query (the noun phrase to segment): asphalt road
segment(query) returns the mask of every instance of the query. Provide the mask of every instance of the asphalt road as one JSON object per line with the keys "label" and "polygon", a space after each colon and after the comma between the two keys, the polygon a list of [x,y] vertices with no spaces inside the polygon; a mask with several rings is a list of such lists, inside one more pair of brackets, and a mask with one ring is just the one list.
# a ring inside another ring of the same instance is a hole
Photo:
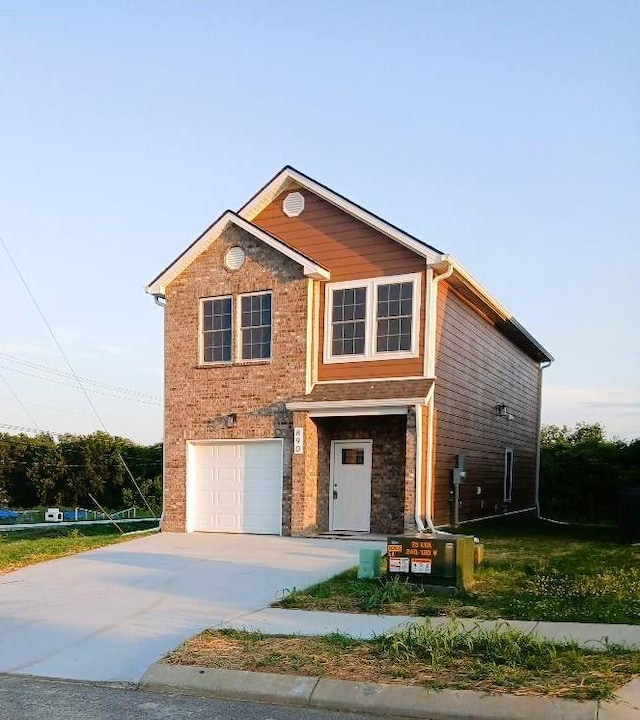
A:
{"label": "asphalt road", "polygon": [[[257,703],[247,703],[177,695],[147,693],[133,689],[46,679],[38,679],[26,676],[0,676],[0,720],[121,720],[128,717],[137,720],[364,720],[362,714],[326,712],[312,709],[281,707]],[[388,716],[384,717],[367,715],[367,720],[391,720]]]}

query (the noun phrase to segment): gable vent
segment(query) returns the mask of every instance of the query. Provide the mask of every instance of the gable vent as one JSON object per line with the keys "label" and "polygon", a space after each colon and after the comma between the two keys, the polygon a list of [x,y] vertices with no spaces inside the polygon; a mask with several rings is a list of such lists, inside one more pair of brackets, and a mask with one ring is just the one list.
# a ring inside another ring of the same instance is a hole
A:
{"label": "gable vent", "polygon": [[241,247],[235,246],[230,248],[225,255],[224,262],[225,266],[230,270],[237,270],[242,267],[245,259],[245,252]]}
{"label": "gable vent", "polygon": [[283,202],[283,212],[289,217],[295,217],[300,215],[304,209],[305,203],[304,196],[299,192],[292,192],[286,196]]}

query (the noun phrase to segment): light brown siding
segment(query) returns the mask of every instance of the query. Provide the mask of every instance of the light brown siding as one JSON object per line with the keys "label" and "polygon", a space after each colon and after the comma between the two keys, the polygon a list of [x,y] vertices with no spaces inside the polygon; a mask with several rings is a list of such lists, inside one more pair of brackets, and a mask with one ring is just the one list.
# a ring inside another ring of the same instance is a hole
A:
{"label": "light brown siding", "polygon": [[[318,353],[318,380],[338,380],[380,377],[418,376],[423,374],[423,343],[425,296],[424,287],[425,259],[303,188],[292,187],[282,193],[254,218],[253,222],[328,269],[331,273],[331,282],[354,280],[419,272],[423,273],[419,346],[420,356],[408,359],[329,364],[323,364],[325,282],[320,285],[320,333]],[[289,218],[282,212],[282,199],[293,190],[297,190],[305,196],[305,209],[299,217]]]}
{"label": "light brown siding", "polygon": [[[461,487],[460,520],[533,507],[535,500],[535,470],[538,434],[539,365],[516,347],[485,318],[480,315],[447,284],[443,282],[439,288],[436,350],[435,429],[436,434],[434,508],[435,521],[441,524],[451,522],[453,515],[451,473],[457,453],[467,456],[467,483]],[[503,507],[504,448],[513,448],[514,454],[513,491],[511,506]],[[496,405],[506,403],[513,420],[496,416]]]}

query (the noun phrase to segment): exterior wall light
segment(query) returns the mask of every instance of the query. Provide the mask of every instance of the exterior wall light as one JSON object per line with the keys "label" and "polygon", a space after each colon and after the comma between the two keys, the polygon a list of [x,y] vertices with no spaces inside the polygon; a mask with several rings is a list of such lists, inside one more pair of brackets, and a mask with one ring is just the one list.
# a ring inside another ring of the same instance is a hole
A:
{"label": "exterior wall light", "polygon": [[496,415],[499,417],[503,417],[507,418],[509,415],[508,409],[506,405],[507,404],[499,404],[495,406]]}
{"label": "exterior wall light", "polygon": [[237,419],[237,414],[235,413],[231,413],[227,415],[226,415],[224,419],[225,427],[227,428],[231,428],[235,427]]}

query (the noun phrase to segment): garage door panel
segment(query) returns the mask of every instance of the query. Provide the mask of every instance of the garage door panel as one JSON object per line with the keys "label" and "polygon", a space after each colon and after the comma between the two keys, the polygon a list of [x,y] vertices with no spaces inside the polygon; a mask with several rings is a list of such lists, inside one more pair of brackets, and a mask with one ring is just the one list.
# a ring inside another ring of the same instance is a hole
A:
{"label": "garage door panel", "polygon": [[194,529],[198,531],[281,534],[282,472],[282,442],[272,440],[255,442],[247,441],[194,444],[190,456],[189,478],[193,485],[190,496],[194,505],[191,511]]}

